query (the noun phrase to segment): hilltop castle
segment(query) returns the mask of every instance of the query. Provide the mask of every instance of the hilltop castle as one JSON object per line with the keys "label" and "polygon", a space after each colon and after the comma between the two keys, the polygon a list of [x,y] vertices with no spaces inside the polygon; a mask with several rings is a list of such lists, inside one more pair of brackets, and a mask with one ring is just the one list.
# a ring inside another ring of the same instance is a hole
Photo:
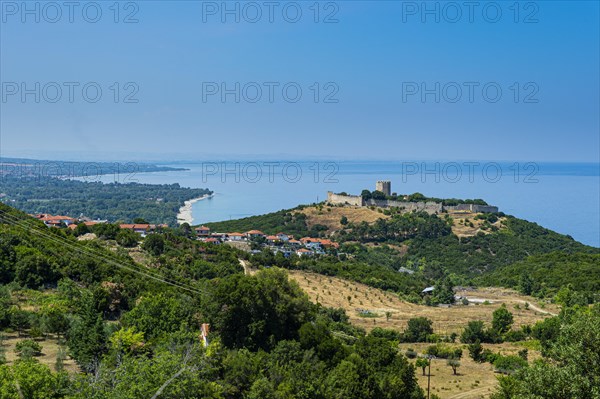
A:
{"label": "hilltop castle", "polygon": [[[466,203],[454,205],[445,205],[441,202],[429,201],[414,201],[387,199],[378,199],[370,198],[366,199],[360,195],[349,195],[345,193],[337,194],[330,191],[327,194],[327,203],[338,205],[346,205],[362,207],[368,206],[385,207],[397,207],[402,209],[407,212],[414,211],[424,211],[431,214],[446,211],[466,211],[476,213],[494,213],[498,212],[498,207],[494,206]],[[376,191],[380,191],[388,198],[391,194],[391,181],[376,181]]]}

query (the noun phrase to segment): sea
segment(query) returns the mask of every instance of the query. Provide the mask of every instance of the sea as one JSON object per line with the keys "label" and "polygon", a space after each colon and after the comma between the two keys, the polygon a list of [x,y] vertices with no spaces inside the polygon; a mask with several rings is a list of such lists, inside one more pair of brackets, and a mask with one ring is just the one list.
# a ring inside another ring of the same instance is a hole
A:
{"label": "sea", "polygon": [[377,180],[390,180],[393,192],[400,194],[421,193],[427,197],[473,199],[484,199],[488,204],[498,206],[500,211],[538,224],[571,237],[585,244],[600,247],[600,163],[532,163],[480,161],[324,161],[320,160],[282,161],[253,161],[213,161],[163,164],[188,169],[184,171],[142,173],[131,173],[115,176],[103,176],[98,180],[109,181],[152,183],[178,183],[182,186],[197,188],[208,188],[214,192],[213,197],[193,203],[193,223],[198,224],[253,216],[325,200],[328,192],[358,194],[364,189],[374,190]]}

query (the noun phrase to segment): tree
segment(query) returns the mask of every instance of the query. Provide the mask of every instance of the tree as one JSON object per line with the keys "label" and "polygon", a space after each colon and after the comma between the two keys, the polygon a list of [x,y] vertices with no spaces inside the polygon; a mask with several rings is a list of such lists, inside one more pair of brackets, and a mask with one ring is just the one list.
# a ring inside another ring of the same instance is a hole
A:
{"label": "tree", "polygon": [[195,236],[195,233],[191,226],[190,227],[189,223],[185,222],[186,223],[182,223],[179,227],[179,231],[186,237],[191,238]]}
{"label": "tree", "polygon": [[453,282],[449,277],[445,277],[436,284],[433,294],[433,304],[453,304],[455,301],[455,293],[453,289]]}
{"label": "tree", "polygon": [[10,313],[10,326],[17,330],[19,338],[23,330],[30,327],[29,313],[25,311],[15,307],[13,307]]}
{"label": "tree", "polygon": [[420,357],[416,360],[415,365],[416,367],[422,369],[422,375],[425,376],[426,370],[426,369],[428,366],[430,361],[426,358],[422,357]]}
{"label": "tree", "polygon": [[104,325],[101,315],[97,310],[97,304],[94,297],[88,293],[82,297],[82,304],[81,309],[70,331],[68,341],[68,345],[71,355],[85,372],[91,372],[95,370],[100,360],[101,355],[105,352],[106,346],[106,338],[104,332]]}
{"label": "tree", "polygon": [[460,366],[461,365],[459,360],[454,358],[450,358],[447,360],[447,364],[452,368],[454,376],[455,375],[457,375],[457,370]]}
{"label": "tree", "polygon": [[526,361],[528,360],[528,350],[529,349],[525,348],[521,350],[519,350],[518,355],[520,357]]}
{"label": "tree", "polygon": [[492,329],[502,334],[503,334],[509,331],[513,323],[513,316],[511,312],[507,309],[504,303],[502,306],[493,312]]}
{"label": "tree", "polygon": [[425,201],[427,200],[427,197],[421,193],[417,192],[414,193],[409,195],[408,197],[408,201],[412,202]]}
{"label": "tree", "polygon": [[378,389],[373,371],[362,358],[356,354],[352,354],[347,359],[340,362],[327,376],[325,383],[325,387],[326,397],[334,399],[353,399],[376,398]]}
{"label": "tree", "polygon": [[270,348],[280,340],[297,338],[299,328],[313,316],[314,309],[308,298],[295,282],[289,281],[286,272],[279,269],[271,268],[259,272],[253,276],[233,275],[220,280],[213,289],[210,300],[203,303],[206,316],[211,324],[219,331],[224,344],[228,347],[235,348],[245,347],[251,350]]}
{"label": "tree", "polygon": [[251,387],[246,397],[248,399],[278,399],[276,393],[272,383],[268,379],[263,377],[256,380]]}
{"label": "tree", "polygon": [[15,281],[23,286],[34,289],[38,288],[44,284],[47,284],[54,281],[55,274],[54,271],[54,266],[50,264],[47,258],[37,254],[28,254],[17,261],[15,268]]}
{"label": "tree", "polygon": [[124,247],[132,247],[136,246],[138,242],[139,236],[138,234],[130,230],[126,229],[121,229],[117,234],[115,238],[118,244]]}
{"label": "tree", "polygon": [[429,319],[425,317],[416,317],[418,318],[413,318],[408,321],[407,328],[404,332],[403,336],[404,342],[426,342],[429,335],[433,333],[433,322]]}
{"label": "tree", "polygon": [[[493,394],[492,399],[531,398],[561,398],[566,399],[595,398],[600,397],[600,352],[600,304],[593,307],[577,310],[574,314],[563,319],[557,337],[549,343],[547,352],[548,361],[535,362],[529,367],[523,367],[517,370],[511,375],[501,378],[498,390]],[[521,365],[526,365],[525,361],[516,355]],[[556,317],[545,320],[554,320],[559,319]]]}
{"label": "tree", "polygon": [[483,321],[470,321],[466,327],[461,334],[461,342],[466,344],[478,342],[487,342],[487,335],[484,329],[484,325]]}
{"label": "tree", "polygon": [[179,330],[183,326],[190,326],[193,322],[194,308],[190,298],[183,295],[178,296],[164,293],[150,294],[142,297],[134,308],[123,316],[122,322],[125,327],[134,327],[136,331],[144,334],[149,340],[157,338],[164,334],[171,333]]}
{"label": "tree", "polygon": [[48,306],[41,310],[41,320],[42,326],[44,333],[53,333],[57,335],[57,337],[67,332],[69,327],[69,321],[65,314],[66,310],[58,306]]}
{"label": "tree", "polygon": [[483,348],[480,342],[476,341],[468,346],[469,354],[472,359],[477,362],[482,362],[484,361],[483,356]]}
{"label": "tree", "polygon": [[162,235],[158,234],[151,234],[145,238],[142,247],[145,250],[156,256],[161,255],[164,251],[165,245],[165,241]]}
{"label": "tree", "polygon": [[386,198],[385,194],[383,192],[376,190],[372,192],[371,197],[376,200],[385,200]]}
{"label": "tree", "polygon": [[494,360],[493,364],[497,371],[508,374],[513,372],[528,365],[527,361],[519,356],[512,355],[508,356],[499,356]]}
{"label": "tree", "polygon": [[17,361],[10,367],[7,365],[0,365],[0,398],[6,398],[49,399],[63,397],[67,379],[63,373],[53,374],[48,366],[40,364],[36,361],[31,359]]}
{"label": "tree", "polygon": [[90,233],[91,231],[89,227],[84,223],[79,223],[73,231],[73,233],[75,236],[79,236]]}
{"label": "tree", "polygon": [[104,223],[97,223],[92,228],[93,231],[99,238],[107,240],[111,240],[115,239],[120,230],[120,226],[118,224]]}
{"label": "tree", "polygon": [[346,216],[342,216],[340,220],[340,224],[344,226],[346,226],[348,223],[348,218]]}
{"label": "tree", "polygon": [[60,346],[58,350],[56,355],[55,366],[55,371],[58,372],[62,372],[64,369],[64,361],[66,360],[67,354],[64,348],[65,347]]}
{"label": "tree", "polygon": [[4,347],[4,341],[5,337],[3,333],[1,331],[0,334],[0,366],[6,363],[6,355],[5,357],[6,350]]}
{"label": "tree", "polygon": [[519,286],[518,288],[521,293],[525,295],[531,295],[533,291],[533,286],[534,282],[531,276],[528,272],[523,272],[520,277]]}
{"label": "tree", "polygon": [[130,353],[134,352],[144,345],[144,334],[141,332],[136,332],[135,328],[123,328],[113,333],[109,340],[111,345],[111,349],[119,353]]}
{"label": "tree", "polygon": [[34,340],[30,339],[26,339],[18,342],[15,346],[15,351],[19,357],[30,358],[36,356],[40,356],[42,353],[42,346]]}
{"label": "tree", "polygon": [[550,317],[536,323],[532,328],[532,337],[539,340],[541,346],[542,354],[546,355],[552,344],[558,337],[560,333],[561,321],[559,317]]}
{"label": "tree", "polygon": [[11,296],[9,290],[4,286],[0,286],[0,330],[9,325],[10,321],[10,314]]}

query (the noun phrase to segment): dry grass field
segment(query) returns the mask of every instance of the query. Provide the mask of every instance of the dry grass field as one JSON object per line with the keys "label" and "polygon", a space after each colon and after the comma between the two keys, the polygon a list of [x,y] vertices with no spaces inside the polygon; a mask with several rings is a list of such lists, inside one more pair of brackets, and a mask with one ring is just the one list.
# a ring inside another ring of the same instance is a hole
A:
{"label": "dry grass field", "polygon": [[342,228],[340,221],[343,216],[347,217],[348,221],[352,223],[358,223],[363,222],[372,223],[379,219],[386,219],[390,217],[383,214],[375,210],[372,210],[366,207],[344,206],[345,207],[325,206],[320,211],[318,207],[307,207],[299,211],[307,216],[307,224],[310,227],[316,224],[321,224],[327,226],[329,233],[338,230]]}
{"label": "dry grass field", "polygon": [[[466,237],[473,236],[480,232],[485,234],[489,234],[490,230],[482,230],[481,227],[483,225],[484,221],[480,219],[476,219],[477,213],[462,211],[448,212],[448,214],[453,220],[452,232],[459,237]],[[499,218],[493,225],[500,229],[504,228],[503,222],[506,218]],[[473,227],[470,227],[472,223]]]}
{"label": "dry grass field", "polygon": [[[42,364],[49,366],[53,370],[55,370],[56,359],[60,346],[58,339],[54,336],[50,336],[45,339],[36,340],[42,347],[42,355],[34,358]],[[17,333],[4,333],[5,338],[2,345],[8,364],[10,364],[18,358],[15,352],[15,346],[20,340],[31,339],[23,334],[20,338],[19,338]],[[79,368],[71,358],[67,356],[63,363],[65,370],[71,373],[79,372]],[[66,346],[63,346],[63,350],[67,350]]]}
{"label": "dry grass field", "polygon": [[[431,366],[431,392],[444,399],[479,399],[488,398],[497,385],[497,377],[501,375],[495,372],[491,364],[474,362],[469,356],[465,345],[459,344],[448,344],[463,349],[463,355],[460,361],[460,365],[455,376],[445,359],[433,359]],[[506,355],[516,353],[520,348],[513,344],[503,344],[499,345],[483,345],[494,352],[500,352]],[[402,353],[410,347],[421,354],[429,344],[400,344]],[[427,388],[427,370],[425,376],[418,367],[417,374],[419,384],[425,391]],[[529,360],[539,357],[539,354],[530,352]],[[414,364],[415,360],[409,360]]]}
{"label": "dry grass field", "polygon": [[[343,227],[340,222],[341,218],[345,216],[349,222],[356,223],[365,222],[372,223],[379,219],[387,219],[391,217],[375,209],[375,211],[367,207],[360,207],[347,205],[342,207],[331,206],[317,207],[307,207],[299,211],[307,216],[307,223],[309,227],[318,224],[327,225],[329,233],[339,230]],[[475,217],[480,214],[466,211],[455,211],[447,213],[454,221],[452,228],[453,233],[459,237],[466,237],[473,236],[480,232],[485,234],[489,234],[491,230],[484,230],[480,228],[484,223],[484,221]],[[493,225],[500,229],[504,228],[504,218],[500,218]],[[443,213],[440,217],[444,217]]]}
{"label": "dry grass field", "polygon": [[[482,320],[488,324],[492,323],[492,312],[505,303],[514,316],[516,326],[532,324],[546,316],[546,312],[557,313],[558,309],[553,305],[546,305],[543,310],[534,298],[523,296],[511,290],[495,288],[486,288],[458,292],[458,295],[464,296],[476,302],[468,305],[457,305],[449,307],[430,307],[401,301],[396,295],[361,284],[334,277],[299,271],[289,271],[290,278],[294,279],[313,301],[329,307],[340,307],[345,309],[352,323],[362,327],[369,331],[375,327],[389,328],[404,330],[408,320],[414,317],[423,316],[433,320],[435,332],[442,334],[459,333],[470,320]],[[361,316],[360,310],[369,311],[372,317]],[[525,302],[530,304],[529,309],[525,309]],[[389,311],[390,318],[385,317]],[[483,304],[487,300],[490,304]]]}
{"label": "dry grass field", "polygon": [[[535,298],[523,296],[511,290],[496,288],[473,289],[458,291],[458,295],[465,296],[479,304],[457,305],[450,307],[431,307],[412,304],[399,300],[397,296],[362,284],[302,271],[289,271],[290,278],[296,281],[309,296],[311,300],[332,307],[341,307],[345,309],[352,323],[369,331],[375,327],[390,328],[402,331],[410,318],[422,316],[432,319],[435,333],[448,334],[454,332],[459,333],[470,320],[483,320],[487,325],[491,323],[493,311],[505,304],[514,315],[515,325],[532,324],[551,314],[559,313],[555,305],[545,304],[543,310]],[[443,399],[479,399],[488,398],[495,388],[499,374],[494,372],[493,366],[488,363],[476,363],[469,357],[466,345],[456,343],[447,345],[463,348],[463,355],[456,377],[444,359],[434,359],[431,368],[431,391]],[[515,355],[524,347],[514,343],[493,344],[483,344],[484,348],[507,355]],[[422,343],[400,344],[402,353],[410,348],[422,354],[430,344]],[[419,368],[417,372],[420,387],[427,389],[427,379]],[[377,317],[362,317],[358,309],[371,312]],[[529,349],[529,361],[539,357],[539,353]],[[529,304],[529,309],[525,309],[525,303]],[[390,318],[385,317],[388,311]],[[490,304],[483,304],[486,300]]]}

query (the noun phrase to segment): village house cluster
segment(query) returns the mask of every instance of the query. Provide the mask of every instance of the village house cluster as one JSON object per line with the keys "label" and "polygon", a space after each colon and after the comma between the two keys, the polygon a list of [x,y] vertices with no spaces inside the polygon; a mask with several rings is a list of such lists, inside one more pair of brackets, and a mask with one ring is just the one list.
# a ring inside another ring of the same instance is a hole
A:
{"label": "village house cluster", "polygon": [[[274,235],[268,235],[258,230],[251,230],[244,233],[235,232],[227,233],[221,233],[211,232],[211,228],[204,226],[195,227],[195,232],[197,239],[203,242],[215,244],[230,243],[230,244],[241,243],[247,244],[249,249],[251,244],[262,249],[269,248],[274,254],[281,253],[287,258],[294,254],[298,256],[310,256],[326,254],[328,250],[335,250],[339,249],[339,244],[328,239],[307,237],[296,239],[292,235],[281,232]],[[107,223],[107,220],[91,220],[87,218],[74,218],[66,216],[43,214],[30,215],[44,222],[47,227],[65,227],[72,230],[76,229],[78,225],[82,223],[89,227],[102,223]],[[131,230],[143,237],[169,226],[165,224],[141,224],[120,224],[119,228]],[[252,253],[259,253],[260,249],[253,249]]]}
{"label": "village house cluster", "polygon": [[[293,254],[300,256],[311,256],[319,254],[325,254],[328,249],[339,249],[339,244],[328,239],[324,239],[308,237],[296,239],[291,235],[281,232],[274,235],[268,235],[258,230],[251,230],[244,233],[235,232],[227,233],[212,233],[209,227],[201,226],[194,229],[199,240],[205,242],[217,244],[230,242],[231,243],[254,243],[258,244],[263,248],[269,248],[274,254],[281,253],[287,258]],[[251,252],[261,252],[256,249]]]}
{"label": "village house cluster", "polygon": [[[43,214],[36,214],[34,215],[29,215],[39,220],[43,221],[46,226],[51,227],[65,227],[72,230],[76,229],[78,225],[82,223],[89,227],[91,227],[97,224],[108,223],[106,220],[91,220],[87,218],[74,218],[66,216]],[[127,229],[139,234],[143,237],[154,232],[158,229],[168,227],[168,224],[121,224],[118,226],[122,229]]]}

